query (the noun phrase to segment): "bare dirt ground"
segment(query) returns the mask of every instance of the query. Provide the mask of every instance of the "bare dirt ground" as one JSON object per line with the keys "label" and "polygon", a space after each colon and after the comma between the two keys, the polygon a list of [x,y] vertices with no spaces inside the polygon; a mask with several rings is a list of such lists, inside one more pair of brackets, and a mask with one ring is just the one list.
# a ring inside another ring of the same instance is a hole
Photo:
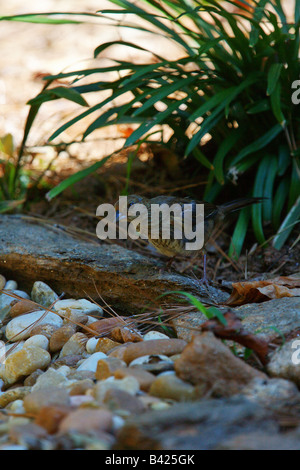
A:
{"label": "bare dirt ground", "polygon": [[[12,134],[16,145],[20,144],[28,108],[26,102],[38,94],[44,84],[42,76],[46,74],[56,74],[60,72],[107,65],[113,57],[139,60],[138,54],[131,49],[122,47],[112,48],[95,60],[93,56],[94,49],[102,43],[118,39],[135,40],[152,50],[160,51],[165,47],[161,39],[154,41],[151,37],[151,48],[146,34],[122,30],[108,24],[108,20],[86,17],[87,24],[55,25],[23,23],[22,22],[1,22],[0,35],[2,65],[0,73],[0,101],[1,105],[0,126],[0,136],[8,133]],[[40,2],[29,0],[26,4],[19,0],[13,0],[2,5],[0,15],[62,11],[83,12],[94,13],[98,10],[112,7],[111,2],[104,0],[90,0],[83,2],[79,0],[44,0]],[[78,105],[64,100],[58,100],[41,106],[38,117],[30,133],[28,144],[34,146],[42,146],[54,130],[79,112]],[[114,147],[119,149],[125,138],[113,143],[109,138],[123,137],[114,128],[93,133],[92,143],[71,147],[70,152],[83,159],[96,160],[110,153]],[[82,130],[84,123],[62,134],[62,140],[69,141],[76,139]],[[45,165],[52,154],[49,149],[39,149],[43,160]],[[96,96],[90,93],[86,100],[91,106],[99,97],[99,92]],[[178,56],[178,50],[168,45],[168,54]]]}

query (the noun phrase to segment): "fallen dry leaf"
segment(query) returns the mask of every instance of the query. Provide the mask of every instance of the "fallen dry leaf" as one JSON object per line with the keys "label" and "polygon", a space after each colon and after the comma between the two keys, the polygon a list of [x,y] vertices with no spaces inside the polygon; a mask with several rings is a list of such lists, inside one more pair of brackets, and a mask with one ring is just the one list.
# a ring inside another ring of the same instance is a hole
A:
{"label": "fallen dry leaf", "polygon": [[248,303],[257,303],[272,299],[287,297],[300,296],[300,278],[294,277],[287,277],[281,276],[273,279],[258,281],[250,281],[233,283],[233,290],[230,297],[226,303],[228,305],[234,305],[236,306]]}

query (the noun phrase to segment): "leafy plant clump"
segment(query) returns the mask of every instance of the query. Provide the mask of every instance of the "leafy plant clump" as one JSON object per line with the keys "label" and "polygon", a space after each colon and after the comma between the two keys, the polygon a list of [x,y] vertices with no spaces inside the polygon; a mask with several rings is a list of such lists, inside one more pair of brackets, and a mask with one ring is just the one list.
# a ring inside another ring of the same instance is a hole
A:
{"label": "leafy plant clump", "polygon": [[[83,106],[87,105],[86,94],[97,91],[110,91],[110,96],[89,107],[74,118],[65,123],[50,136],[49,140],[57,139],[66,129],[94,112],[96,119],[83,131],[82,140],[86,139],[96,129],[117,124],[129,123],[135,129],[125,141],[125,148],[146,140],[163,124],[171,128],[168,139],[161,133],[155,134],[162,144],[174,150],[182,158],[195,159],[209,174],[203,198],[209,201],[221,196],[224,189],[244,175],[248,175],[246,192],[254,196],[264,196],[268,198],[264,204],[258,204],[241,212],[234,232],[230,251],[231,255],[240,253],[250,219],[259,244],[265,244],[264,224],[272,224],[274,236],[273,245],[280,249],[300,217],[299,177],[300,135],[300,121],[299,104],[292,101],[293,88],[300,75],[299,46],[300,14],[300,0],[295,0],[294,19],[289,24],[281,0],[231,1],[221,2],[213,0],[200,1],[196,0],[141,0],[138,4],[125,0],[110,0],[116,7],[98,12],[95,16],[114,18],[120,28],[129,28],[165,38],[180,48],[180,59],[172,60],[157,54],[143,64],[114,59],[113,65],[79,70],[46,77],[47,83],[41,93],[29,102],[31,107],[25,131],[24,142],[40,106],[46,101],[62,98],[69,99]],[[91,168],[73,176],[48,194],[51,199],[67,186],[102,165],[101,161]],[[94,57],[99,57],[112,46],[120,44],[139,50],[146,50],[135,44],[119,40],[99,45],[94,52]],[[118,78],[107,81],[92,81],[93,74],[118,71]],[[213,156],[203,147],[203,137],[209,134],[217,150]],[[58,13],[43,16],[31,15],[25,21],[48,22]],[[68,87],[52,87],[52,81],[72,77],[72,85]],[[130,21],[119,25],[119,20],[125,12]],[[239,8],[229,12],[227,7],[236,7],[238,2]],[[79,84],[84,77],[86,84]],[[87,77],[91,77],[90,83],[86,83]],[[123,98],[119,104],[116,98]]]}

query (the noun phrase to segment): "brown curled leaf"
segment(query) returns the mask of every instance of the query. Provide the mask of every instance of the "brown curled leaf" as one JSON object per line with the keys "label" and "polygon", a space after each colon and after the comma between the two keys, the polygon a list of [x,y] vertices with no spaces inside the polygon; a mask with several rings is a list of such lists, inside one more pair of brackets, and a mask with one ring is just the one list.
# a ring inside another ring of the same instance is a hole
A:
{"label": "brown curled leaf", "polygon": [[292,277],[282,276],[271,279],[259,281],[250,281],[233,283],[233,290],[230,297],[225,304],[237,306],[249,303],[257,303],[278,298],[287,297],[300,296],[300,278]]}

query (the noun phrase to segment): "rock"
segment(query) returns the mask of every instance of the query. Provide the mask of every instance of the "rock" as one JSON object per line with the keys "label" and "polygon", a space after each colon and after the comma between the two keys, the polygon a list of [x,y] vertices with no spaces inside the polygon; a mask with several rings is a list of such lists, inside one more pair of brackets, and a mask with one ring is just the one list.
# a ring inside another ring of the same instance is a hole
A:
{"label": "rock", "polygon": [[43,335],[49,340],[55,331],[61,327],[59,326],[61,324],[59,321],[59,325],[57,324],[56,325],[48,323],[40,324],[38,324],[30,330],[30,337],[32,336],[39,335]]}
{"label": "rock", "polygon": [[281,347],[279,347],[271,357],[270,361],[267,365],[267,371],[271,377],[280,377],[292,381],[300,387],[300,366],[299,368],[300,360],[299,352],[300,350],[300,342],[297,338],[287,342]]}
{"label": "rock", "polygon": [[176,333],[177,337],[187,342],[191,341],[193,336],[201,331],[201,325],[207,321],[207,319],[205,315],[199,311],[191,311],[193,312],[188,312],[175,318],[170,320],[170,324]]}
{"label": "rock", "polygon": [[[84,241],[71,235],[65,230],[43,224],[33,222],[22,215],[8,215],[2,214],[0,222],[1,239],[0,252],[0,269],[3,273],[13,272],[16,280],[21,282],[25,289],[32,284],[32,279],[37,278],[50,284],[58,293],[63,292],[68,296],[75,297],[80,291],[93,298],[98,298],[94,285],[95,283],[101,296],[105,296],[106,302],[117,308],[133,313],[140,313],[141,307],[141,296],[150,299],[155,299],[160,295],[168,291],[183,291],[192,293],[201,301],[212,304],[211,295],[215,302],[224,303],[230,296],[222,290],[210,287],[208,295],[206,286],[201,286],[198,281],[189,277],[178,273],[165,271],[161,273],[165,263],[157,258],[144,256],[135,251],[126,249],[115,244],[96,244]],[[169,300],[181,298],[179,294],[171,294]]]}
{"label": "rock", "polygon": [[112,375],[113,375],[114,371],[122,367],[126,366],[125,362],[117,358],[111,357],[108,357],[98,360],[95,375],[96,380],[102,380],[106,379]]}
{"label": "rock", "polygon": [[143,335],[143,340],[145,341],[149,340],[162,339],[168,339],[170,338],[166,335],[158,331],[153,331],[155,330],[151,331],[150,331]]}
{"label": "rock", "polygon": [[[88,317],[83,311],[79,310],[72,310],[66,311],[64,310],[65,313],[63,314],[64,320],[63,320],[65,325],[69,325],[70,323],[75,326],[80,327],[81,325],[85,325],[88,321]],[[60,311],[60,314],[62,314],[62,311]]]}
{"label": "rock", "polygon": [[58,299],[58,295],[45,283],[41,281],[36,281],[33,286],[31,293],[31,299],[35,302],[42,306],[47,307],[51,305]]}
{"label": "rock", "polygon": [[47,438],[47,433],[45,429],[32,422],[28,422],[30,423],[19,424],[11,426],[9,434],[9,438],[16,444],[23,444],[29,449],[35,448],[36,449],[42,449],[41,442]]}
{"label": "rock", "polygon": [[112,316],[114,317],[105,318],[95,321],[89,325],[89,328],[94,331],[97,336],[109,336],[112,330],[116,327],[123,327],[127,325],[126,321],[126,317],[121,316],[115,317],[117,316]]}
{"label": "rock", "polygon": [[86,344],[86,349],[89,354],[94,354],[92,353],[96,352],[96,347],[98,340],[98,339],[93,337],[89,339]]}
{"label": "rock", "polygon": [[78,409],[70,413],[60,422],[59,429],[59,433],[70,433],[75,432],[88,434],[94,431],[111,431],[112,427],[112,414],[108,410],[100,409],[92,409]]}
{"label": "rock", "polygon": [[6,391],[0,394],[0,408],[5,408],[8,404],[17,400],[21,400],[31,391],[31,387],[25,386],[21,387],[19,387],[12,389]]}
{"label": "rock", "polygon": [[16,281],[12,280],[8,280],[5,284],[4,288],[7,290],[16,290],[18,287],[18,285]]}
{"label": "rock", "polygon": [[246,434],[258,429],[265,434],[279,433],[278,427],[270,412],[260,406],[240,397],[232,397],[228,399],[213,399],[175,404],[167,409],[161,409],[157,411],[149,411],[140,415],[128,418],[125,424],[118,433],[114,448],[120,450],[175,450],[211,450],[219,447],[223,442],[241,434]]}
{"label": "rock", "polygon": [[159,339],[155,340],[149,340],[131,344],[130,343],[124,352],[124,361],[128,364],[138,357],[147,355],[151,354],[152,355],[160,354],[168,356],[182,352],[185,347],[187,343],[185,341],[178,339]]}
{"label": "rock", "polygon": [[0,326],[1,330],[0,331],[0,339],[3,336],[2,329],[3,324],[5,324],[8,317],[9,317],[10,313],[10,306],[3,307],[5,308],[0,309]]}
{"label": "rock", "polygon": [[12,341],[12,340],[16,341],[28,338],[30,335],[30,328],[35,322],[39,321],[39,327],[43,324],[49,324],[60,327],[62,324],[62,320],[59,316],[55,314],[50,312],[46,313],[45,311],[35,311],[37,312],[28,313],[24,315],[19,316],[13,319],[8,323],[6,327],[5,334],[8,340]]}
{"label": "rock", "polygon": [[117,379],[121,379],[125,377],[132,376],[139,382],[140,389],[146,392],[148,392],[150,388],[151,385],[155,379],[154,375],[142,369],[131,367],[122,367],[124,368],[119,368],[113,372],[114,377]]}
{"label": "rock", "polygon": [[266,406],[274,409],[278,408],[280,409],[286,404],[291,404],[296,401],[300,402],[300,394],[295,384],[287,380],[281,379],[269,379],[255,378],[244,387],[242,388],[240,393],[249,400]]}
{"label": "rock", "polygon": [[49,368],[49,369],[37,378],[36,382],[32,388],[32,391],[42,390],[46,390],[49,388],[55,388],[57,387],[62,388],[66,387],[69,382],[65,375],[58,370],[52,369],[54,368]]}
{"label": "rock", "polygon": [[65,315],[71,312],[74,313],[79,313],[87,315],[91,315],[102,316],[103,312],[102,308],[94,303],[84,299],[74,300],[76,299],[63,299],[65,300],[60,300],[56,302],[54,309],[59,312]]}
{"label": "rock", "polygon": [[39,376],[43,374],[45,372],[40,369],[37,369],[27,377],[26,378],[24,381],[24,385],[27,386],[32,387],[36,382]]}
{"label": "rock", "polygon": [[275,451],[290,450],[299,450],[299,433],[295,432],[290,432],[286,434],[267,434],[259,430],[249,433],[241,434],[227,440],[226,439],[218,446],[216,450],[257,450],[255,451],[264,450],[271,450]]}
{"label": "rock", "polygon": [[71,381],[67,387],[70,396],[74,396],[83,395],[89,390],[93,389],[94,384],[93,380],[89,379],[83,379],[85,380]]}
{"label": "rock", "polygon": [[275,299],[257,304],[253,303],[247,304],[234,309],[235,313],[242,319],[242,323],[246,330],[270,342],[274,341],[276,339],[281,339],[282,335],[289,336],[299,331],[300,327],[300,297],[284,297],[286,298]]}
{"label": "rock", "polygon": [[36,346],[46,350],[50,349],[49,348],[49,341],[46,336],[42,335],[34,335],[36,336],[29,337],[24,343],[24,347],[29,346]]}
{"label": "rock", "polygon": [[69,340],[65,343],[62,349],[60,354],[60,358],[61,358],[68,355],[82,355],[85,351],[85,346],[87,342],[88,338],[85,334],[81,333],[77,333],[73,334]]}
{"label": "rock", "polygon": [[138,398],[141,400],[148,410],[159,410],[166,409],[173,405],[173,402],[172,404],[157,397],[147,394],[143,395]]}
{"label": "rock", "polygon": [[41,408],[35,420],[35,424],[36,424],[42,427],[46,430],[48,434],[53,434],[58,432],[60,423],[70,412],[72,408],[65,406],[58,406],[53,405],[51,406],[46,406]]}
{"label": "rock", "polygon": [[42,408],[46,406],[70,406],[70,398],[67,391],[65,389],[57,387],[52,387],[54,388],[42,389],[33,391],[25,396],[24,401],[24,407],[27,413],[32,413],[37,414],[40,410]]}
{"label": "rock", "polygon": [[150,388],[149,393],[157,397],[165,399],[171,399],[177,401],[192,401],[195,397],[195,387],[189,383],[185,382],[175,375],[173,373],[171,374],[168,373],[167,375],[161,375],[156,378],[153,382]]}
{"label": "rock", "polygon": [[176,373],[180,378],[193,384],[203,386],[215,396],[228,396],[240,392],[241,387],[244,386],[256,377],[267,378],[264,374],[253,368],[234,355],[226,345],[225,345],[210,332],[195,336],[192,341],[184,350],[179,359],[176,360],[174,365]]}
{"label": "rock", "polygon": [[162,362],[173,363],[173,362],[168,356],[151,354],[152,355],[149,355],[141,356],[133,360],[129,365],[132,367],[140,365],[149,364],[156,364]]}
{"label": "rock", "polygon": [[0,446],[0,450],[16,451],[23,450],[28,450],[26,446],[17,445],[11,444],[13,445],[5,445],[5,444]]}
{"label": "rock", "polygon": [[95,322],[96,320],[97,322],[97,318],[89,315],[87,315],[88,320],[86,324],[86,326],[88,326]]}
{"label": "rock", "polygon": [[124,411],[128,414],[139,414],[145,411],[146,407],[145,406],[140,399],[127,392],[123,390],[117,389],[111,389],[106,392],[103,401],[110,411],[120,414],[125,414],[121,412]]}
{"label": "rock", "polygon": [[70,395],[70,400],[71,406],[76,407],[83,405],[94,403],[94,399],[92,396],[88,395]]}
{"label": "rock", "polygon": [[138,342],[143,341],[143,337],[141,333],[137,330],[138,329],[134,327],[120,326],[122,325],[112,328],[112,329],[110,333],[109,333],[112,340],[119,343],[123,343]]}
{"label": "rock", "polygon": [[[82,380],[89,379],[94,380],[95,378],[95,373],[91,371],[87,370],[75,370],[70,369],[70,371],[68,375],[68,378],[71,380]],[[60,367],[59,371],[61,369]]]}
{"label": "rock", "polygon": [[5,363],[5,367],[4,376],[2,377],[6,384],[11,384],[16,382],[20,378],[24,376],[28,376],[37,369],[43,369],[51,362],[51,357],[49,353],[43,349],[35,346],[27,346],[16,352],[8,356]]}
{"label": "rock", "polygon": [[18,414],[25,414],[25,410],[23,406],[23,401],[22,399],[18,399],[14,401],[7,405],[6,409],[13,413]]}
{"label": "rock", "polygon": [[[0,310],[8,306],[10,306],[13,304],[15,304],[16,298],[7,294],[2,293],[1,295],[0,293]],[[29,299],[29,297],[27,293],[19,290],[11,290],[11,293],[25,299]]]}
{"label": "rock", "polygon": [[0,274],[0,291],[5,287],[6,281],[5,277],[4,276]]}
{"label": "rock", "polygon": [[104,353],[100,352],[96,352],[86,359],[81,363],[77,370],[79,371],[82,370],[86,370],[94,372],[96,372],[97,368],[98,361],[101,359],[105,359],[107,357]]}
{"label": "rock", "polygon": [[93,391],[93,395],[97,401],[101,404],[104,398],[107,391],[113,389],[117,389],[122,390],[132,395],[136,395],[139,390],[139,383],[134,377],[130,376],[122,379],[115,379],[114,377],[110,377],[107,379],[99,381],[95,384]]}
{"label": "rock", "polygon": [[141,369],[156,375],[163,372],[170,371],[174,371],[174,363],[172,359],[166,356],[162,355],[148,355],[146,356],[142,356],[132,361],[129,365],[130,368],[134,368]]}
{"label": "rock", "polygon": [[20,300],[11,307],[10,314],[12,318],[31,312],[36,311],[38,307],[35,303],[30,300]]}
{"label": "rock", "polygon": [[[102,352],[106,354],[107,353],[121,344],[108,338],[101,338],[96,340],[97,341],[95,349],[96,352]],[[95,339],[97,338],[92,338]]]}
{"label": "rock", "polygon": [[[300,297],[284,297],[286,298],[276,299],[260,303],[249,303],[236,308],[232,308],[236,315],[240,318],[245,329],[251,333],[256,335],[261,338],[271,342],[277,339],[281,339],[282,334],[286,336],[292,335],[300,329]],[[189,342],[196,333],[200,330],[201,326],[207,319],[201,312],[190,312],[170,321],[178,337]]]}
{"label": "rock", "polygon": [[76,367],[77,363],[81,360],[82,360],[82,356],[77,354],[78,355],[71,355],[73,354],[58,358],[53,362],[53,366],[57,368],[65,365],[71,367]]}
{"label": "rock", "polygon": [[125,349],[128,347],[129,347],[130,343],[124,343],[126,344],[122,344],[119,346],[115,347],[107,352],[107,353],[110,357],[114,357],[120,359],[120,360],[124,360]]}
{"label": "rock", "polygon": [[70,324],[66,325],[64,325],[61,327],[55,330],[51,336],[49,346],[51,352],[55,352],[60,351],[68,340],[75,334],[76,330],[76,325]]}
{"label": "rock", "polygon": [[[21,350],[23,347],[25,343],[25,341],[19,341],[21,342],[7,343],[5,346],[5,358],[6,358],[13,353],[14,353]],[[4,362],[3,360],[2,362]]]}

